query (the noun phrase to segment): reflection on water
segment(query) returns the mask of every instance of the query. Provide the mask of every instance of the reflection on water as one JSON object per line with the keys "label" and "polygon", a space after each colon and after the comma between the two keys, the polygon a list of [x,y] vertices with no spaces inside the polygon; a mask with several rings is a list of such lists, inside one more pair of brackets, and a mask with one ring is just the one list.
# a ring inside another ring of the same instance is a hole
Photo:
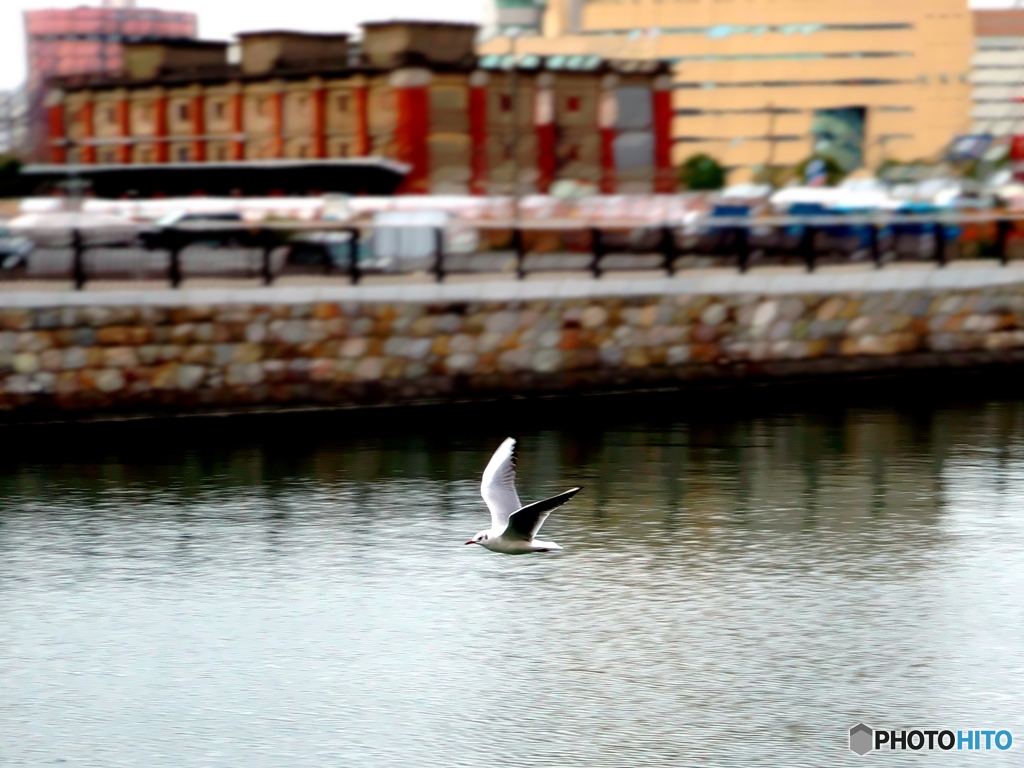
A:
{"label": "reflection on water", "polygon": [[[1007,728],[1024,741],[1024,508],[1024,405],[994,404],[913,416],[864,410],[833,418],[793,415],[718,424],[680,423],[521,435],[520,492],[527,501],[582,483],[585,491],[551,517],[543,532],[567,548],[561,555],[512,558],[461,545],[488,517],[476,490],[483,466],[504,432],[485,437],[351,439],[290,453],[268,446],[206,450],[134,461],[130,452],[94,463],[8,465],[0,479],[0,763],[177,766],[536,766],[823,765],[864,761],[846,750],[846,729],[859,720],[884,727]],[[1021,746],[971,757],[988,765],[1011,765]],[[884,756],[895,765],[911,761],[909,753]]]}

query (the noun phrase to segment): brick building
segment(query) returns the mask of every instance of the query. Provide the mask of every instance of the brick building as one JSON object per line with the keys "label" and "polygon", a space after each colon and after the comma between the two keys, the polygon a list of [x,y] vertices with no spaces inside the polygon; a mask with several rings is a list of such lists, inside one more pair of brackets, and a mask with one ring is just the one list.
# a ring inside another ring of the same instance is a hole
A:
{"label": "brick building", "polygon": [[[52,77],[101,72],[115,74],[123,68],[123,44],[150,39],[195,38],[197,34],[197,17],[192,13],[135,7],[134,0],[104,0],[101,6],[24,11],[27,63],[26,91],[28,96],[31,123],[37,136],[45,136],[45,114],[42,108],[45,84]],[[39,146],[28,149],[39,157],[46,156],[46,146],[40,141]]]}
{"label": "brick building", "polygon": [[476,56],[474,46],[477,27],[464,24],[420,22],[365,23],[358,47],[344,35],[271,31],[240,34],[240,62],[228,63],[227,43],[184,40],[126,44],[121,72],[53,79],[49,92],[50,162],[58,164],[163,164],[380,157],[401,161],[411,167],[403,188],[408,193],[510,193],[517,168],[520,192],[546,191],[559,179],[590,184],[610,193],[672,190],[670,75],[661,63],[603,59],[596,56],[519,56],[501,55]]}

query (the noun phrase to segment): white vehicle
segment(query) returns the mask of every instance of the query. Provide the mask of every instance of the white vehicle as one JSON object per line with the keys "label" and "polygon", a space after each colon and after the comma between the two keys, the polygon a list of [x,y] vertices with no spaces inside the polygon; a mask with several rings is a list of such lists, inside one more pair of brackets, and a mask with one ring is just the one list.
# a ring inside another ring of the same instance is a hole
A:
{"label": "white vehicle", "polygon": [[240,213],[232,211],[204,212],[197,212],[175,211],[160,218],[153,223],[158,227],[171,227],[183,223],[207,223],[214,226],[218,224],[231,223],[240,223],[244,220]]}
{"label": "white vehicle", "polygon": [[376,213],[373,218],[373,228],[371,236],[373,262],[381,269],[405,270],[417,266],[427,266],[436,255],[438,229],[443,233],[449,221],[449,214],[438,211],[390,211]]}

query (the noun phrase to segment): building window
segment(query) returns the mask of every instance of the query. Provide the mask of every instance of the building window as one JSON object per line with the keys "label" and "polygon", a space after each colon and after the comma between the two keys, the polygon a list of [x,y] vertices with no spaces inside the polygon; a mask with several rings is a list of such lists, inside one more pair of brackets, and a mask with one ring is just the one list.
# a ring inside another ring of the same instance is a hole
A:
{"label": "building window", "polygon": [[176,158],[177,162],[188,162],[190,159],[190,151],[188,147],[178,147],[176,150]]}
{"label": "building window", "polygon": [[346,143],[342,143],[338,145],[338,156],[343,158],[349,156],[349,145]]}
{"label": "building window", "polygon": [[213,106],[214,115],[215,119],[220,120],[224,119],[225,115],[225,104],[221,101],[216,101]]}
{"label": "building window", "polygon": [[572,113],[579,112],[581,107],[581,100],[579,96],[569,96],[566,101],[566,105],[567,111]]}
{"label": "building window", "polygon": [[189,118],[189,105],[186,103],[179,103],[177,108],[178,118],[181,121],[187,121]]}
{"label": "building window", "polygon": [[345,93],[337,94],[336,101],[338,112],[347,113],[350,107],[349,94]]}
{"label": "building window", "polygon": [[139,163],[151,163],[153,160],[153,151],[151,147],[143,147],[139,152]]}
{"label": "building window", "polygon": [[110,124],[114,124],[117,122],[116,115],[116,109],[112,106],[108,106],[106,109],[106,121]]}
{"label": "building window", "polygon": [[512,106],[512,97],[508,94],[500,94],[500,111],[504,113],[511,112]]}
{"label": "building window", "polygon": [[214,159],[218,161],[223,161],[227,159],[227,148],[222,145],[217,145],[214,150]]}
{"label": "building window", "polygon": [[308,145],[304,144],[299,145],[298,156],[304,159],[308,157],[309,153],[308,151],[309,149]]}

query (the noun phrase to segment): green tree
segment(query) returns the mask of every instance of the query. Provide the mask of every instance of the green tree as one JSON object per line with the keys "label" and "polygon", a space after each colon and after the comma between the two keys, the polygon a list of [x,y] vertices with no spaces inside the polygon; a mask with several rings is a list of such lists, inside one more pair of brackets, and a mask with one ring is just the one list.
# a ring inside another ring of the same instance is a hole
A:
{"label": "green tree", "polygon": [[684,188],[690,190],[713,190],[720,189],[725,186],[726,178],[726,170],[719,162],[709,155],[701,153],[692,156],[679,167],[679,181]]}

